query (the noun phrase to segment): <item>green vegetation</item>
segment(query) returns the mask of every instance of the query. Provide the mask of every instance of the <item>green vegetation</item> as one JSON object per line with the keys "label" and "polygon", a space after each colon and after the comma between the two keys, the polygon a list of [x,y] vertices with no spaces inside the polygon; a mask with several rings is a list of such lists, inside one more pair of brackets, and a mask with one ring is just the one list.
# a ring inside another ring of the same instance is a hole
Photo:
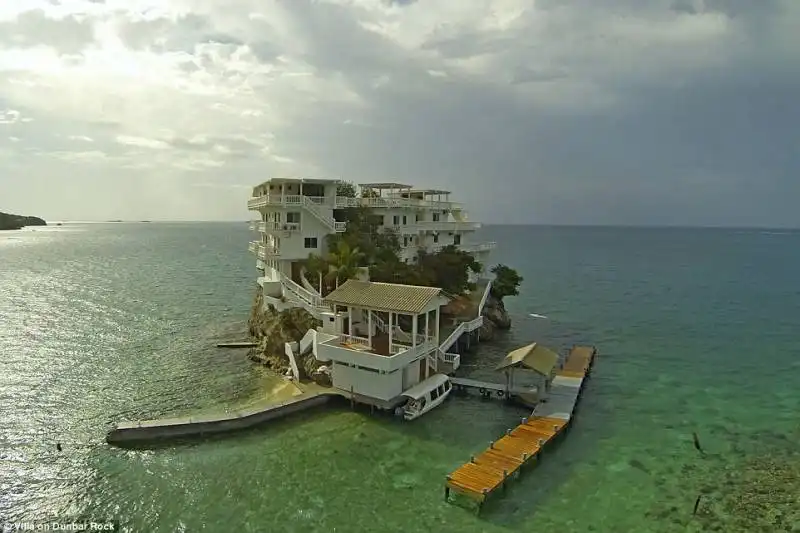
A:
{"label": "green vegetation", "polygon": [[27,226],[46,226],[47,224],[45,220],[37,217],[16,215],[2,212],[0,212],[0,230],[17,230]]}
{"label": "green vegetation", "polygon": [[498,264],[490,270],[495,276],[491,290],[492,295],[501,300],[507,296],[515,296],[519,294],[519,286],[524,279],[514,269],[502,264]]}
{"label": "green vegetation", "polygon": [[[397,234],[384,226],[369,207],[360,206],[341,209],[338,214],[339,219],[348,223],[345,232],[327,237],[326,244],[327,252],[322,256],[311,254],[305,262],[306,277],[313,286],[323,285],[321,293],[325,295],[346,280],[356,277],[360,268],[368,268],[370,280],[380,282],[439,287],[452,294],[459,295],[475,287],[469,283],[469,274],[481,272],[484,267],[470,254],[450,245],[435,253],[420,252],[416,263],[405,263],[399,258],[400,242]],[[504,265],[498,265],[491,270],[496,276],[499,289],[492,292],[498,297],[518,294],[518,287],[522,279],[514,270]],[[351,183],[341,183],[337,192],[338,196],[357,197],[356,187]],[[373,192],[365,190],[361,195],[368,198]]]}
{"label": "green vegetation", "polygon": [[341,197],[356,198],[356,189],[354,183],[350,182],[340,182],[337,187],[337,196]]}

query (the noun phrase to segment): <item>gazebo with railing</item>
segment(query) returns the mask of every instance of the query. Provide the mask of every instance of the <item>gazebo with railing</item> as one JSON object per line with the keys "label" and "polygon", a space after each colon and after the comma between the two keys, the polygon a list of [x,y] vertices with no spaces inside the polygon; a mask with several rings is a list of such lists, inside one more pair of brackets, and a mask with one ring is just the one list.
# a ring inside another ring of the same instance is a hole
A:
{"label": "gazebo with railing", "polygon": [[324,302],[333,307],[342,320],[338,334],[319,334],[316,352],[317,359],[331,363],[332,383],[334,387],[351,393],[368,401],[372,399],[385,403],[399,397],[402,393],[438,371],[440,308],[450,301],[439,288],[352,280],[348,280],[324,298]]}

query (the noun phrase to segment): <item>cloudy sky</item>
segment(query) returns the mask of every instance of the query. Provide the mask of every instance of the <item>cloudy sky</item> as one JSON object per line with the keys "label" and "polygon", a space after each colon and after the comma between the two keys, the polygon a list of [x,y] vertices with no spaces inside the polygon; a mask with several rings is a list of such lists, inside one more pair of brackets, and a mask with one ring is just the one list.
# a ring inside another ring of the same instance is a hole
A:
{"label": "cloudy sky", "polygon": [[489,222],[527,223],[800,226],[800,0],[3,0],[0,4],[0,210],[60,219],[247,220],[246,202],[250,186],[274,176],[338,177],[355,181],[396,181],[451,189],[470,206],[472,218]]}

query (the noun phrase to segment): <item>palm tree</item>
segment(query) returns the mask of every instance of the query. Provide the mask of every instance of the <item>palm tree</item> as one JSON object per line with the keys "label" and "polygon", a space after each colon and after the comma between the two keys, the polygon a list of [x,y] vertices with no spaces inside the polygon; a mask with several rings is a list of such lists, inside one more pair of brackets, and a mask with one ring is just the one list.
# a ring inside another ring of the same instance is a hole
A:
{"label": "palm tree", "polygon": [[324,293],[322,283],[324,273],[328,271],[328,262],[322,257],[315,254],[310,254],[306,260],[304,265],[307,273],[312,275],[318,278],[318,285],[318,290],[320,294]]}
{"label": "palm tree", "polygon": [[365,256],[358,247],[352,247],[343,239],[338,241],[335,250],[329,253],[327,260],[329,267],[329,271],[326,277],[327,282],[338,287],[340,283],[348,279],[352,279],[356,276]]}

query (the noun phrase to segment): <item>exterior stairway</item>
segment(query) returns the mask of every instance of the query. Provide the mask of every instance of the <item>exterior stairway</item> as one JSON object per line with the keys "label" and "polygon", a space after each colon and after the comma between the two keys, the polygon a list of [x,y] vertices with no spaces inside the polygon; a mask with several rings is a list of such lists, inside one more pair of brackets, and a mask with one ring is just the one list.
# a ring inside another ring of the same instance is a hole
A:
{"label": "exterior stairway", "polygon": [[346,228],[346,222],[338,222],[333,218],[322,213],[317,204],[312,201],[308,196],[301,196],[301,202],[303,207],[316,218],[323,223],[326,227],[335,232],[344,232]]}
{"label": "exterior stairway", "polygon": [[281,274],[280,280],[284,296],[289,300],[300,305],[314,316],[319,317],[322,312],[328,312],[332,309],[325,303],[320,295],[303,287],[291,280],[288,276]]}

